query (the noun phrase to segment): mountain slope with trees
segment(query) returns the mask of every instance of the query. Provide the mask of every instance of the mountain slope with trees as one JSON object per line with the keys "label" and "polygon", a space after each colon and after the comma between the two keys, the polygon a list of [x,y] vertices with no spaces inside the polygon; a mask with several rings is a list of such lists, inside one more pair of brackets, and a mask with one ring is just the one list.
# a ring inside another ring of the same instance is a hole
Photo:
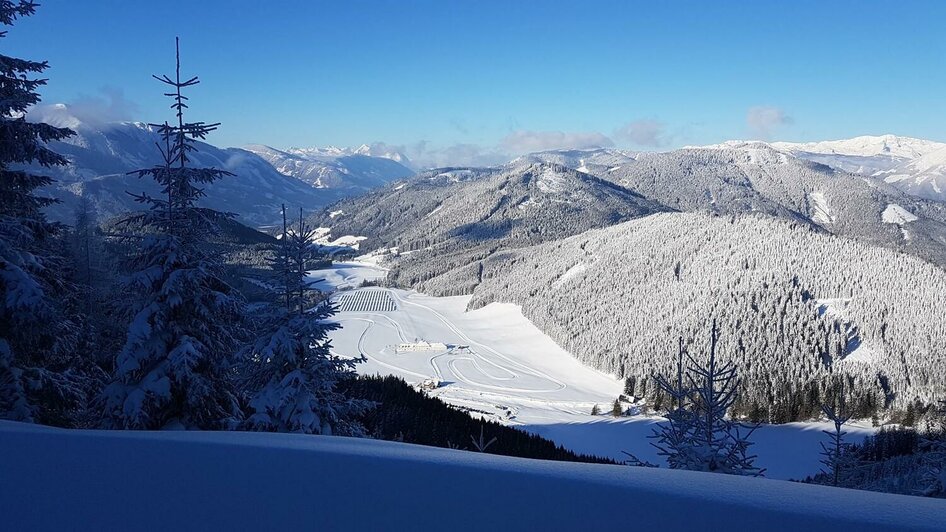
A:
{"label": "mountain slope with trees", "polygon": [[[139,122],[87,123],[76,119],[65,104],[32,109],[30,118],[47,123],[66,125],[78,133],[72,137],[48,142],[49,148],[63,155],[67,162],[48,174],[57,181],[42,188],[45,194],[57,198],[61,202],[46,209],[50,218],[68,223],[80,197],[86,198],[102,220],[140,207],[128,192],[145,191],[153,195],[160,191],[153,183],[127,172],[162,163],[155,144],[163,142],[156,127]],[[300,180],[280,174],[267,162],[249,151],[233,148],[221,149],[199,140],[190,164],[198,168],[219,168],[234,174],[233,178],[207,184],[207,194],[197,204],[224,212],[234,212],[245,223],[258,226],[278,223],[281,204],[312,209],[325,205],[342,197],[329,191],[315,189]]]}
{"label": "mountain slope with trees", "polygon": [[[715,146],[682,149],[669,152],[629,154],[612,150],[597,150],[580,158],[570,157],[571,164],[581,163],[587,172],[620,185],[672,209],[682,211],[706,211],[721,214],[759,213],[814,225],[829,233],[908,252],[941,265],[946,265],[946,204],[922,199],[907,194],[880,180],[852,174],[800,158],[762,142],[731,142]],[[546,152],[529,156],[534,159],[562,159],[562,152]],[[906,218],[891,218],[889,209],[909,212]]]}
{"label": "mountain slope with trees", "polygon": [[443,291],[462,281],[478,281],[471,306],[477,307],[497,300],[521,305],[526,316],[564,348],[591,366],[629,378],[629,395],[646,395],[640,386],[653,373],[672,374],[676,339],[698,338],[713,318],[719,322],[720,351],[735,360],[743,377],[743,390],[737,412],[755,419],[781,422],[818,416],[820,401],[834,385],[831,380],[842,373],[852,379],[850,404],[861,418],[889,405],[903,409],[918,399],[927,404],[946,396],[946,330],[941,316],[946,304],[946,271],[911,256],[826,235],[806,224],[794,224],[757,215],[726,217],[692,213],[665,213],[586,233],[560,241],[496,254],[483,261],[476,279],[450,277]]}
{"label": "mountain slope with trees", "polygon": [[[363,235],[369,238],[362,243],[363,249],[394,248],[401,256],[389,277],[395,283],[423,288],[426,280],[459,269],[475,271],[480,260],[502,249],[526,246],[570,236],[592,228],[607,226],[666,209],[622,187],[566,167],[545,163],[527,163],[509,167],[442,169],[422,173],[405,182],[337,203],[315,218],[318,225],[331,228],[332,235]],[[469,293],[471,285],[453,286],[448,293]]]}

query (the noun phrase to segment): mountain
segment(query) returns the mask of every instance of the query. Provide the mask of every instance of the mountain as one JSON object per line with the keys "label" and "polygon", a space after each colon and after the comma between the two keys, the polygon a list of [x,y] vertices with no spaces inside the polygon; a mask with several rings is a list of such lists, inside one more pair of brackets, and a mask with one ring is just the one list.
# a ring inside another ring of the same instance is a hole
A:
{"label": "mountain", "polygon": [[[830,233],[911,253],[946,266],[946,205],[917,198],[881,181],[869,179],[801,158],[765,143],[735,141],[713,146],[688,148],[662,153],[645,152],[633,154],[611,150],[588,151],[579,159],[567,153],[573,165],[580,161],[585,171],[626,188],[674,210],[685,211],[706,211],[722,214],[760,213],[812,225]],[[532,160],[561,160],[563,152],[544,152],[527,156]],[[905,217],[891,217],[890,210],[910,213]]]}
{"label": "mountain", "polygon": [[[424,172],[401,183],[338,202],[316,217],[315,224],[329,229],[335,238],[348,235],[369,237],[361,243],[362,249],[396,248],[405,271],[414,271],[413,263],[421,270],[409,278],[400,278],[397,271],[391,273],[391,280],[410,286],[458,267],[476,269],[477,261],[502,249],[524,246],[565,237],[596,227],[602,227],[665,209],[660,205],[624,188],[576,170],[555,164],[524,162],[504,167],[440,169]],[[454,286],[452,292],[470,290],[469,286]]]}
{"label": "mountain", "polygon": [[795,410],[807,400],[810,409],[812,395],[821,394],[835,371],[851,374],[859,400],[851,408],[890,403],[902,408],[918,397],[927,403],[942,397],[946,378],[946,335],[941,313],[946,303],[946,271],[924,261],[883,248],[828,235],[809,225],[757,214],[718,216],[706,213],[661,213],[532,247],[508,250],[480,262],[478,272],[461,271],[426,282],[430,290],[475,283],[471,309],[495,302],[516,303],[528,319],[581,361],[606,372],[646,382],[653,371],[672,373],[678,336],[693,342],[693,353],[703,353],[712,320],[720,329],[720,353],[738,362],[744,388],[738,412],[780,423],[819,414]]}
{"label": "mountain", "polygon": [[264,159],[281,173],[301,180],[319,189],[329,189],[335,191],[340,195],[352,195],[383,186],[392,181],[411,176],[415,172],[406,166],[409,162],[405,156],[395,152],[379,151],[367,145],[355,149],[331,148],[294,148],[284,151],[262,145],[248,145],[245,149]]}
{"label": "mountain", "polygon": [[879,178],[905,192],[912,195],[933,200],[946,201],[946,143],[892,135],[858,137],[846,140],[800,143],[772,142],[774,148],[787,151],[798,157],[830,166],[850,173]]}
{"label": "mountain", "polygon": [[[70,138],[50,143],[50,148],[70,160],[68,167],[34,168],[36,172],[53,177],[57,182],[43,192],[62,201],[48,209],[50,218],[71,223],[74,207],[80,195],[90,198],[100,218],[105,219],[120,213],[142,208],[127,192],[156,194],[160,192],[152,180],[126,175],[129,171],[162,164],[161,156],[156,146],[161,138],[151,126],[138,122],[121,122],[98,124],[83,122],[71,115],[66,105],[46,106],[37,118],[49,123],[72,128],[78,134]],[[260,226],[280,220],[279,209],[282,204],[296,208],[314,209],[337,199],[337,195],[315,189],[299,180],[279,173],[263,159],[248,151],[234,148],[221,149],[203,142],[197,142],[198,151],[190,155],[195,166],[220,168],[235,173],[206,187],[207,197],[199,202],[205,206],[237,214],[244,223]]]}
{"label": "mountain", "polygon": [[946,144],[944,147],[918,157],[895,168],[877,175],[886,182],[912,195],[939,201],[946,201]]}

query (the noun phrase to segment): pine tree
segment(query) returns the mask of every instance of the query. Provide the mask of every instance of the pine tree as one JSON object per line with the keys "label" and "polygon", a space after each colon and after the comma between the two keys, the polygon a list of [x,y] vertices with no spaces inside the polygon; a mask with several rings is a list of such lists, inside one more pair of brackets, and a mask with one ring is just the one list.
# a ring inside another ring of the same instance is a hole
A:
{"label": "pine tree", "polygon": [[921,462],[921,478],[922,486],[919,492],[921,495],[942,497],[946,492],[946,401],[940,401],[938,405],[932,408],[930,413],[934,419],[933,425],[921,442],[922,455]]}
{"label": "pine tree", "polygon": [[[760,476],[763,471],[753,465],[755,456],[749,454],[748,449],[751,443],[748,439],[755,427],[743,434],[741,425],[726,417],[735,400],[739,382],[735,365],[731,362],[720,363],[717,358],[718,330],[714,321],[711,329],[710,346],[707,361],[701,365],[683,350],[681,341],[678,353],[678,371],[676,380],[672,383],[664,378],[656,378],[657,387],[672,398],[676,406],[675,410],[667,413],[669,428],[655,429],[656,446],[660,454],[666,457],[671,468],[724,473],[728,474]],[[684,375],[682,359],[685,355],[689,365]]]}
{"label": "pine tree", "polygon": [[337,323],[327,321],[334,315],[334,308],[329,301],[317,301],[310,297],[313,291],[307,272],[317,258],[312,242],[315,231],[303,221],[301,209],[298,225],[290,232],[283,207],[283,231],[271,263],[280,285],[281,297],[269,310],[264,319],[264,332],[244,354],[249,365],[247,387],[251,391],[249,403],[253,411],[245,424],[251,430],[316,434],[363,435],[363,427],[354,419],[368,408],[368,402],[348,399],[336,389],[340,380],[353,378],[356,360],[342,358],[332,354],[328,333],[340,327]]}
{"label": "pine tree", "polygon": [[851,417],[845,405],[844,384],[844,379],[842,376],[833,405],[821,404],[822,412],[834,425],[834,430],[827,430],[821,431],[829,437],[829,443],[821,442],[822,449],[821,454],[823,458],[820,462],[826,467],[822,472],[830,477],[834,486],[840,486],[843,471],[851,464],[848,447],[845,443],[844,438],[847,433],[843,428]]}
{"label": "pine tree", "polygon": [[232,383],[233,355],[238,350],[238,332],[243,313],[241,296],[222,279],[219,261],[208,251],[207,240],[219,230],[217,223],[229,215],[196,206],[196,202],[206,194],[201,186],[233,174],[214,168],[195,168],[190,165],[190,154],[197,149],[196,140],[202,140],[220,124],[184,121],[187,98],[181,90],[199,83],[196,77],[181,81],[179,45],[175,78],[153,76],[169,87],[177,123],[151,124],[161,134],[163,165],[131,172],[140,177],[151,177],[162,187],[163,197],[135,196],[149,210],[126,218],[125,225],[139,227],[142,233],[140,251],[129,263],[131,274],[125,288],[132,300],[129,311],[132,316],[125,343],[116,360],[113,380],[102,393],[106,427],[138,429],[181,428],[216,429],[235,427],[243,418]]}
{"label": "pine tree", "polygon": [[612,406],[612,417],[620,417],[624,415],[624,410],[619,399],[616,399]]}
{"label": "pine tree", "polygon": [[692,412],[686,408],[692,391],[685,386],[684,359],[687,355],[683,340],[679,337],[675,380],[671,381],[659,375],[654,376],[657,390],[661,391],[670,397],[672,404],[670,410],[665,413],[666,422],[653,429],[652,438],[656,439],[656,443],[652,443],[658,450],[659,455],[664,456],[671,468],[686,468],[689,453],[687,429],[693,426]]}
{"label": "pine tree", "polygon": [[[35,190],[53,183],[51,178],[11,168],[15,165],[37,164],[46,168],[67,164],[67,160],[47,148],[45,144],[74,134],[71,130],[25,120],[25,110],[41,101],[37,91],[47,81],[35,77],[48,68],[48,64],[0,55],[0,418],[56,424],[68,424],[72,410],[84,394],[69,368],[73,355],[74,326],[63,311],[60,299],[70,290],[60,273],[62,265],[60,235],[62,227],[47,220],[41,209],[54,203],[53,199],[38,196]],[[28,0],[13,1],[0,1],[0,24],[10,26],[19,18],[32,15],[38,5]]]}
{"label": "pine tree", "polygon": [[596,416],[600,414],[600,410],[598,404],[594,404],[592,409],[591,411],[591,415],[594,416]]}

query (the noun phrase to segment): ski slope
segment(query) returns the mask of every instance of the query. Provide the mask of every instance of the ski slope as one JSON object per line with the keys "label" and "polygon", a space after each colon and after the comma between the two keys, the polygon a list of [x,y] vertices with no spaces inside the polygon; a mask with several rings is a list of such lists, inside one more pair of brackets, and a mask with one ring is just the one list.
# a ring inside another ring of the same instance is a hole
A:
{"label": "ski slope", "polygon": [[[472,415],[491,419],[536,433],[577,452],[625,460],[627,451],[648,462],[663,463],[648,437],[660,418],[641,415],[617,418],[609,416],[613,402],[623,391],[623,381],[581,364],[523,316],[517,305],[493,303],[475,311],[465,312],[471,296],[435,297],[404,290],[373,287],[359,288],[363,280],[376,281],[384,277],[386,270],[370,262],[345,262],[310,274],[321,281],[323,289],[337,288],[335,299],[344,303],[341,308],[353,308],[349,301],[393,301],[395,310],[341,311],[334,318],[344,327],[331,333],[333,351],[339,356],[367,358],[356,370],[362,374],[396,375],[413,384],[439,380],[440,386],[428,392],[450,404],[468,410]],[[766,469],[767,478],[800,479],[820,471],[820,444],[828,423],[796,423],[760,427],[753,436],[757,464]],[[397,345],[423,342],[442,343],[447,349],[399,351]],[[856,441],[875,430],[871,426],[849,426],[849,441]],[[603,414],[594,416],[589,413],[596,404]]]}
{"label": "ski slope", "polygon": [[185,431],[92,431],[57,429],[0,420],[0,529],[13,531],[192,530],[441,530],[464,531],[505,530],[725,530],[884,531],[946,529],[946,501],[841,489],[756,478],[744,478],[685,471],[531,460],[365,439],[289,434]]}

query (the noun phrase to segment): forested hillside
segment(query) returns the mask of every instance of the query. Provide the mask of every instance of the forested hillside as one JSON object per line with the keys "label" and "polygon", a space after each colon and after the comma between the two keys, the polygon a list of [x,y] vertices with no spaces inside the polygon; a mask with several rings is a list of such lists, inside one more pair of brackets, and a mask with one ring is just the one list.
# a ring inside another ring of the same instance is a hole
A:
{"label": "forested hillside", "polygon": [[[361,244],[363,249],[396,248],[401,257],[390,275],[391,282],[422,288],[426,278],[448,273],[456,268],[476,268],[477,262],[498,250],[526,246],[570,236],[592,228],[607,226],[664,209],[658,204],[614,184],[562,166],[544,163],[526,164],[509,167],[472,169],[444,169],[427,172],[400,184],[337,203],[317,218],[316,223],[331,228],[333,236],[360,235],[369,237]],[[454,286],[451,293],[469,293],[473,285]]]}
{"label": "forested hillside", "polygon": [[[941,316],[946,304],[946,271],[907,255],[825,235],[806,225],[788,223],[760,216],[723,217],[704,214],[668,213],[648,217],[539,246],[496,254],[478,264],[476,270],[465,270],[425,281],[426,290],[450,292],[476,271],[480,275],[471,306],[502,300],[522,305],[524,314],[568,351],[592,366],[644,383],[653,372],[669,372],[673,367],[678,336],[698,345],[706,342],[709,320],[718,319],[721,331],[721,352],[738,362],[745,390],[738,409],[754,418],[784,421],[817,415],[817,406],[839,371],[855,379],[852,393],[862,414],[888,403],[903,408],[916,399],[928,402],[945,395],[946,325]],[[645,390],[639,387],[628,391],[639,395]]]}
{"label": "forested hillside", "polygon": [[[851,174],[799,158],[763,143],[732,142],[716,146],[682,149],[669,152],[628,154],[611,150],[587,152],[578,157],[573,152],[548,152],[531,155],[532,159],[553,160],[572,165],[580,164],[584,171],[623,186],[672,209],[682,211],[708,211],[723,214],[733,214],[759,212],[790,220],[801,221],[815,225],[830,233],[911,253],[946,266],[946,205],[910,196],[879,180]],[[906,216],[894,215],[906,211]]]}

